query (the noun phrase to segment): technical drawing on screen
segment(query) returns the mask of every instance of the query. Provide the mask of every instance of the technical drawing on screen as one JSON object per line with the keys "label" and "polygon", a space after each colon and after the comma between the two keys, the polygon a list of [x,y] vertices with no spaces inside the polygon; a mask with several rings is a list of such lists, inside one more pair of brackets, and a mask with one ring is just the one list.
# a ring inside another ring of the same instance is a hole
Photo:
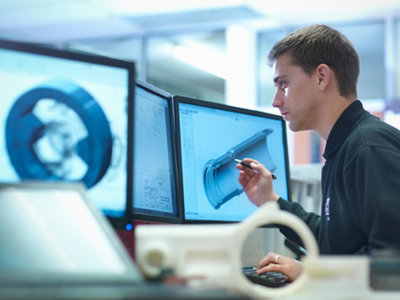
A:
{"label": "technical drawing on screen", "polygon": [[247,198],[241,186],[238,181],[239,171],[236,167],[237,161],[246,158],[256,159],[266,166],[278,178],[273,182],[275,191],[284,198],[290,201],[289,168],[285,123],[281,116],[270,114],[263,112],[178,96],[174,96],[174,102],[178,137],[177,141],[178,149],[178,161],[181,184],[180,196],[183,200],[183,222],[235,222],[240,221],[247,217],[257,209]]}
{"label": "technical drawing on screen", "polygon": [[132,196],[133,214],[133,218],[143,220],[157,222],[177,223],[181,222],[177,200],[176,191],[176,170],[172,112],[172,96],[156,87],[141,81],[137,81],[135,88],[134,116],[133,121],[134,125],[133,144],[133,169],[131,183],[133,191]]}

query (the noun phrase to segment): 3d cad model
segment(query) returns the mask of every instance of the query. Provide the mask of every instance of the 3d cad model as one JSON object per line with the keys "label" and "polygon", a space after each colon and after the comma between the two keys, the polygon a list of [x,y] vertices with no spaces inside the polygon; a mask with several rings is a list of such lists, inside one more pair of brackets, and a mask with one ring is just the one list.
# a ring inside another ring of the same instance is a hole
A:
{"label": "3d cad model", "polygon": [[6,145],[10,160],[18,175],[23,179],[62,180],[81,181],[89,188],[95,185],[105,174],[111,162],[113,140],[108,120],[102,109],[93,96],[81,87],[70,81],[58,79],[53,79],[32,88],[17,98],[9,113],[6,123]]}
{"label": "3d cad model", "polygon": [[267,138],[268,135],[273,132],[271,129],[265,129],[255,134],[251,137],[227,151],[226,153],[218,158],[207,161],[203,169],[203,181],[206,194],[210,203],[215,209],[219,209],[222,205],[235,196],[240,194],[244,191],[237,182],[237,170],[235,166],[238,163],[233,160],[237,158],[242,159],[246,157],[252,158],[257,160],[265,166],[272,173],[276,168],[276,167],[272,160],[268,149]]}

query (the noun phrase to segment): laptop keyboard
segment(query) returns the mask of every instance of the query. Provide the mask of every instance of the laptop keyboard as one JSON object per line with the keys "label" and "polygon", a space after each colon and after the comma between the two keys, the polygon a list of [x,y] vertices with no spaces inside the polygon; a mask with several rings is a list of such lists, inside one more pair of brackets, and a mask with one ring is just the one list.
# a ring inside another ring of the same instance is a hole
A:
{"label": "laptop keyboard", "polygon": [[256,273],[257,267],[251,266],[244,266],[243,268],[242,266],[242,271],[246,278],[250,280],[251,282],[269,287],[280,287],[285,285],[289,282],[284,274],[280,272],[268,272],[260,274]]}

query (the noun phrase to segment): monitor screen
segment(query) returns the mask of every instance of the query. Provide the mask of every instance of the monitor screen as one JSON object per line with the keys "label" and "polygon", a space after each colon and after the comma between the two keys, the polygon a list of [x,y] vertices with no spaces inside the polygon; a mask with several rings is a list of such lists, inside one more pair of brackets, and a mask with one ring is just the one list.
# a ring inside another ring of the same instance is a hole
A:
{"label": "monitor screen", "polygon": [[21,180],[82,181],[88,189],[89,197],[100,210],[116,225],[123,223],[129,214],[127,177],[129,153],[128,137],[132,129],[128,127],[134,96],[134,63],[104,57],[66,51],[41,46],[9,41],[0,41],[0,92],[2,96],[0,110],[0,182],[12,182]]}
{"label": "monitor screen", "polygon": [[133,158],[133,218],[150,221],[172,223],[180,222],[176,193],[176,175],[173,126],[172,115],[173,115],[172,104],[172,97],[166,93],[149,84],[136,82],[135,90],[134,113]]}
{"label": "monitor screen", "polygon": [[241,221],[255,211],[257,207],[249,201],[238,181],[239,170],[235,167],[237,163],[234,159],[253,158],[264,164],[277,178],[273,183],[275,192],[283,198],[290,200],[289,168],[285,122],[281,116],[209,102],[177,96],[175,96],[175,113],[177,122],[178,144],[178,163],[180,167],[181,189],[180,193],[183,205],[182,212],[184,222],[234,222]]}

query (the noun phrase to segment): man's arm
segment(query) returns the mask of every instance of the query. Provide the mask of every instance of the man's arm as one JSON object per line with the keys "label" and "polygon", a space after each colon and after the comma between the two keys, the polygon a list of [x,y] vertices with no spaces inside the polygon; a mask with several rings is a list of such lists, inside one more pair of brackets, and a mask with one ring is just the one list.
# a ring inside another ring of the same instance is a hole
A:
{"label": "man's arm", "polygon": [[[304,210],[302,206],[298,203],[294,202],[289,202],[279,197],[277,204],[278,203],[281,209],[289,212],[295,215],[305,222],[317,240],[320,226],[320,216],[314,213],[308,212]],[[286,226],[278,226],[283,234],[290,240],[302,246],[304,246],[303,242],[301,241],[296,232]]]}
{"label": "man's arm", "polygon": [[[277,201],[281,209],[285,210],[294,214],[304,221],[309,227],[316,238],[318,234],[320,223],[320,218],[317,214],[307,212],[297,203],[290,203],[276,195],[273,189],[272,178],[272,174],[261,164],[255,160],[247,158],[242,160],[250,166],[246,167],[239,163],[236,167],[240,170],[239,182],[243,187],[246,194],[251,202],[257,206],[259,206],[266,202],[273,201]],[[279,225],[277,226],[288,239],[304,247],[303,243],[295,232],[286,226]]]}

